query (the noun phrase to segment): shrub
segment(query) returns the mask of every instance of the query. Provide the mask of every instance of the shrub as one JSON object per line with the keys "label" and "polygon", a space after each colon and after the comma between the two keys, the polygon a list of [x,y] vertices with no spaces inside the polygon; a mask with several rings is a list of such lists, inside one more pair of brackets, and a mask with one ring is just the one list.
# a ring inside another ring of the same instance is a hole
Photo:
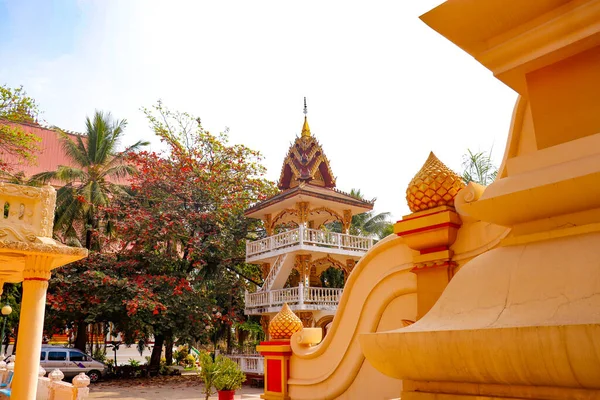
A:
{"label": "shrub", "polygon": [[128,365],[132,367],[138,367],[142,364],[138,361],[130,358],[128,361]]}
{"label": "shrub", "polygon": [[188,368],[192,368],[196,366],[196,361],[197,361],[195,356],[189,353],[183,361],[185,367]]}
{"label": "shrub", "polygon": [[93,359],[100,362],[105,362],[106,360],[106,352],[104,349],[100,348],[96,348],[93,353],[92,356]]}
{"label": "shrub", "polygon": [[242,383],[246,380],[246,376],[240,368],[237,363],[226,357],[220,356],[216,359],[217,369],[213,384],[218,391],[227,390],[232,390],[234,391],[242,387]]}

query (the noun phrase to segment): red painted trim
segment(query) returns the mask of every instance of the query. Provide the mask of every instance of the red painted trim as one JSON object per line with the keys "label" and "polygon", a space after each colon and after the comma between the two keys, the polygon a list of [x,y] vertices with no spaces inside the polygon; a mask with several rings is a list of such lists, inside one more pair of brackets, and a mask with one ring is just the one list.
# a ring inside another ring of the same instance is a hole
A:
{"label": "red painted trim", "polygon": [[27,277],[29,278],[24,278],[25,281],[47,281],[49,280],[45,278],[35,277]]}
{"label": "red painted trim", "polygon": [[428,216],[446,212],[450,211],[452,210],[445,209],[447,210],[442,210],[429,213],[416,216],[410,216],[406,217],[401,220],[397,221],[399,223],[405,221],[412,220],[425,217]]}
{"label": "red painted trim", "polygon": [[447,223],[443,223],[435,225],[419,228],[408,231],[400,232],[396,234],[401,237],[413,234],[441,228],[448,227],[457,228],[457,230],[460,226],[461,225],[455,223],[449,222],[445,222]]}
{"label": "red painted trim", "polygon": [[290,344],[290,340],[283,340],[281,341],[270,341],[260,342],[260,345],[288,345]]}
{"label": "red painted trim", "polygon": [[432,253],[440,251],[448,250],[448,246],[440,246],[431,248],[428,249],[420,250],[420,254],[423,255]]}
{"label": "red painted trim", "polygon": [[289,356],[293,353],[291,351],[289,352],[261,352],[259,353],[263,356]]}
{"label": "red painted trim", "polygon": [[282,364],[280,360],[270,359],[266,360],[267,378],[266,387],[266,391],[273,392],[281,393],[283,384],[282,380]]}

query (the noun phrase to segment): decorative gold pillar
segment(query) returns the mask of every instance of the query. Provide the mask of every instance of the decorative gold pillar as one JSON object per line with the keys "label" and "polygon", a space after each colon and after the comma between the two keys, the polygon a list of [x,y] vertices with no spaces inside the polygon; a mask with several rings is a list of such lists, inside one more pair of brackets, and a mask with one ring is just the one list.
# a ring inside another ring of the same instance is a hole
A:
{"label": "decorative gold pillar", "polygon": [[311,265],[310,264],[312,256],[313,255],[307,254],[305,255],[296,255],[296,267],[300,275],[300,279],[305,288],[310,286],[310,269]]}
{"label": "decorative gold pillar", "polygon": [[269,341],[269,333],[268,326],[269,328],[270,317],[267,315],[262,315],[260,321],[261,326],[263,330],[265,336],[265,340]]}
{"label": "decorative gold pillar", "polygon": [[347,259],[345,268],[343,269],[344,273],[344,282],[345,284],[347,280],[355,265],[356,265],[356,261],[352,259]]}
{"label": "decorative gold pillar", "polygon": [[298,221],[299,225],[304,224],[308,222],[309,212],[309,202],[298,202],[297,201],[296,206],[298,213]]}
{"label": "decorative gold pillar", "polygon": [[295,312],[295,313],[302,322],[304,328],[312,328],[314,325],[314,317],[312,312],[308,311],[297,311],[299,312]]}
{"label": "decorative gold pillar", "polygon": [[273,232],[273,226],[272,215],[270,214],[265,214],[263,222],[264,224],[265,230],[267,234],[267,236],[272,236]]}
{"label": "decorative gold pillar", "polygon": [[344,210],[343,213],[342,227],[345,234],[348,234],[352,221],[352,211],[350,210]]}
{"label": "decorative gold pillar", "polygon": [[53,257],[45,255],[28,255],[26,261],[24,273],[23,290],[19,327],[19,337],[16,354],[17,358],[12,386],[12,397],[16,399],[29,400],[35,400],[36,396],[39,364],[39,356],[41,349],[47,288]]}

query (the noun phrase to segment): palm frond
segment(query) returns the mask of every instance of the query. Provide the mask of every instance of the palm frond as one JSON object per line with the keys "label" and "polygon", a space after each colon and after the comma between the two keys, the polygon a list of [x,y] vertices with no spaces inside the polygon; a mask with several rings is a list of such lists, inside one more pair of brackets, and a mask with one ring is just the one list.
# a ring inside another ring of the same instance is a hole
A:
{"label": "palm frond", "polygon": [[55,173],[57,179],[63,182],[82,182],[86,180],[88,174],[80,169],[75,168],[67,166],[59,165]]}
{"label": "palm frond", "polygon": [[59,137],[64,151],[68,158],[76,165],[82,167],[86,167],[90,165],[90,161],[87,154],[81,137],[77,137],[77,144],[72,140],[70,136],[61,130],[56,130]]}
{"label": "palm frond", "polygon": [[44,184],[48,183],[52,180],[57,180],[56,171],[47,171],[49,172],[44,172],[33,175],[29,180],[28,183],[35,185],[36,184]]}

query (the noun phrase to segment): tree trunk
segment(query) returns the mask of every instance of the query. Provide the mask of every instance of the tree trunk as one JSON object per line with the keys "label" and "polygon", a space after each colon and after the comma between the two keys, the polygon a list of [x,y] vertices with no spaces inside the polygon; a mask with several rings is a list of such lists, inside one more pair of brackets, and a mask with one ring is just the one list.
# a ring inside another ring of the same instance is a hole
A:
{"label": "tree trunk", "polygon": [[232,342],[231,331],[231,327],[227,325],[226,324],[227,329],[226,338],[226,354],[231,354],[231,346]]}
{"label": "tree trunk", "polygon": [[[17,344],[18,336],[19,325],[17,324],[14,329],[14,343],[12,351],[12,354],[15,355],[16,353]],[[8,344],[6,347],[7,350],[8,346]],[[6,354],[6,351],[5,352]]]}
{"label": "tree trunk", "polygon": [[173,338],[172,334],[168,334],[166,338],[165,339],[165,351],[166,365],[170,367],[173,363]]}
{"label": "tree trunk", "polygon": [[86,233],[86,239],[85,248],[89,250],[91,249],[92,241],[92,230],[87,230]]}
{"label": "tree trunk", "polygon": [[154,340],[154,346],[152,351],[150,360],[149,367],[158,369],[160,366],[160,362],[163,344],[165,339],[164,335],[160,334],[161,335],[155,335]]}
{"label": "tree trunk", "polygon": [[81,320],[77,322],[77,332],[74,347],[85,352],[86,352],[87,337],[87,325],[84,320]]}

